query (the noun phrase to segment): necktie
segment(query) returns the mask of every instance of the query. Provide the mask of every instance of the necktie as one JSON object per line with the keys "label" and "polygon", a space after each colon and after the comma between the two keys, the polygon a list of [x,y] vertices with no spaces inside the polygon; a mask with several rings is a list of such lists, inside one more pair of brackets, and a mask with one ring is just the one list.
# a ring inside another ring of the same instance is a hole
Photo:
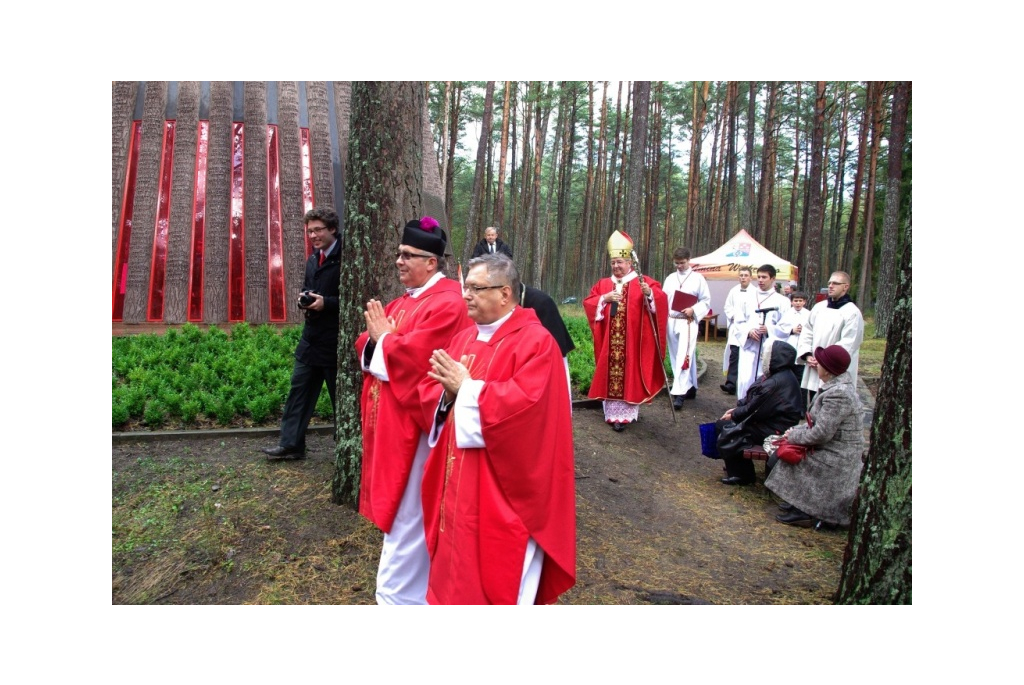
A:
{"label": "necktie", "polygon": [[492,243],[493,244],[489,244],[489,250],[491,254],[493,254],[495,250],[494,249],[494,244]]}
{"label": "necktie", "polygon": [[321,266],[324,264],[326,257],[323,251],[321,251],[319,257],[319,266]]}

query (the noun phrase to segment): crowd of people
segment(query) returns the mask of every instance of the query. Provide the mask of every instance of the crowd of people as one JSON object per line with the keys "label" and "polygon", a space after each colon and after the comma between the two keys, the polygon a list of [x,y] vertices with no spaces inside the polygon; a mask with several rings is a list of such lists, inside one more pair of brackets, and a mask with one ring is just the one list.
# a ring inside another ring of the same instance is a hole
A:
{"label": "crowd of people", "polygon": [[[362,314],[366,324],[353,349],[363,371],[361,410],[363,451],[359,511],[384,533],[375,591],[379,604],[552,603],[575,583],[576,532],[571,389],[567,356],[574,346],[555,304],[548,295],[523,283],[509,248],[489,226],[474,250],[462,283],[445,276],[448,235],[433,217],[425,216],[405,224],[394,261],[404,294],[387,304],[371,298]],[[739,437],[723,457],[726,485],[750,485],[757,477],[742,449],[781,434],[794,445],[808,446],[807,456],[797,464],[769,459],[765,486],[781,499],[779,522],[847,525],[860,471],[862,445],[856,385],[857,350],[863,337],[863,318],[848,294],[850,277],[841,271],[830,275],[828,298],[807,310],[808,297],[791,282],[779,293],[774,266],[763,265],[754,273],[743,267],[725,305],[728,353],[723,355],[724,391],[736,394],[736,405],[717,421],[717,431]],[[616,230],[607,242],[610,276],[596,282],[583,304],[594,342],[595,370],[588,397],[602,400],[605,422],[618,433],[639,419],[639,408],[667,389],[675,411],[698,396],[697,331],[712,307],[708,281],[690,265],[691,252],[682,246],[673,252],[674,271],[661,282],[639,272],[632,238]],[[324,382],[334,403],[339,309],[340,256],[337,213],[317,207],[304,216],[312,248],[298,305],[306,314],[277,445],[263,450],[274,461],[305,458],[304,435]]]}

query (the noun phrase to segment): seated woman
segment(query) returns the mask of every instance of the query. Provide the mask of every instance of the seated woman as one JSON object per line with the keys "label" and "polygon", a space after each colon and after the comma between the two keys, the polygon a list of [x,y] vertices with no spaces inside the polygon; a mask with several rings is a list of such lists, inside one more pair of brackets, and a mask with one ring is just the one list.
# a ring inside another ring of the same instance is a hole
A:
{"label": "seated woman", "polygon": [[[760,445],[768,435],[780,433],[797,424],[801,420],[803,403],[799,385],[793,372],[796,359],[796,351],[794,347],[781,340],[768,340],[762,351],[762,369],[765,374],[749,388],[746,396],[737,402],[737,406],[727,411],[715,425],[719,433],[725,421],[731,420],[737,423],[749,418],[745,425],[745,446]],[[721,482],[728,485],[747,485],[755,482],[755,470],[752,461],[743,457],[741,448],[738,456],[723,456],[727,475]]]}
{"label": "seated woman", "polygon": [[788,512],[775,517],[786,524],[810,527],[816,519],[832,525],[849,526],[852,501],[857,493],[862,466],[863,442],[862,410],[854,382],[847,370],[851,361],[849,353],[837,344],[826,348],[818,347],[814,353],[822,383],[809,411],[809,423],[792,428],[784,435],[791,444],[813,447],[799,463],[791,464],[779,460],[764,483],[768,489],[792,505]]}

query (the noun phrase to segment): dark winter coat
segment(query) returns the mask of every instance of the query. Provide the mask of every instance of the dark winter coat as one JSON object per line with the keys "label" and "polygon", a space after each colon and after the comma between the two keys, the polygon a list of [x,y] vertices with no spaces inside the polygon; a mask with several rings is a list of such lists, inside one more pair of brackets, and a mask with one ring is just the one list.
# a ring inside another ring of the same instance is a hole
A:
{"label": "dark winter coat", "polygon": [[327,256],[323,265],[319,266],[319,251],[314,251],[306,261],[303,290],[312,290],[322,295],[324,299],[324,309],[320,311],[305,310],[305,322],[301,338],[295,350],[295,358],[307,365],[337,367],[337,358],[339,315],[340,244],[335,246],[332,252]]}
{"label": "dark winter coat", "polygon": [[770,348],[770,356],[767,376],[758,380],[749,388],[746,396],[738,402],[732,414],[732,420],[738,423],[750,417],[745,426],[751,444],[760,445],[767,436],[780,433],[798,424],[803,417],[803,403],[799,382],[794,374],[796,350],[786,342],[775,340]]}
{"label": "dark winter coat", "polygon": [[849,525],[852,504],[858,490],[864,450],[862,408],[851,375],[847,371],[823,384],[815,396],[810,411],[812,428],[805,424],[790,430],[788,441],[798,445],[813,446],[806,457],[795,465],[780,461],[775,465],[765,483],[766,487],[780,497],[811,516],[834,524]]}

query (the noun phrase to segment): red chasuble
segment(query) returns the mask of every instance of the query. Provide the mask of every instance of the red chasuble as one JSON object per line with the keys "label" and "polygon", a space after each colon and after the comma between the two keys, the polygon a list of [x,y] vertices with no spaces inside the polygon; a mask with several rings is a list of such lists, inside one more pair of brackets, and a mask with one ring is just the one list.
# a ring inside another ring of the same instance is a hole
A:
{"label": "red chasuble", "polygon": [[[451,411],[425,466],[422,495],[427,545],[431,560],[427,599],[430,604],[516,604],[528,540],[531,536],[545,553],[536,604],[549,604],[575,584],[575,498],[572,423],[563,360],[558,345],[530,309],[518,307],[487,343],[476,341],[476,327],[457,334],[446,351],[456,360],[467,354],[471,377],[485,381],[478,402],[485,448],[459,448],[455,443],[455,408]],[[444,389],[430,378],[419,386],[423,415],[432,422]]]}
{"label": "red chasuble", "polygon": [[619,303],[615,317],[611,317],[611,306],[607,303],[604,308],[604,320],[594,321],[602,295],[615,290],[613,278],[603,278],[595,284],[583,304],[593,336],[596,371],[588,395],[592,399],[616,399],[632,404],[648,403],[666,384],[662,357],[657,350],[665,351],[668,309],[667,297],[658,282],[646,276],[641,276],[651,288],[656,310],[654,318],[657,322],[657,330],[653,326],[639,282],[635,279],[623,285],[624,301]]}
{"label": "red chasuble", "polygon": [[[388,304],[384,311],[397,322],[397,331],[382,337],[383,355],[390,382],[383,382],[364,371],[361,401],[363,451],[359,511],[386,533],[390,531],[409,477],[414,456],[422,433],[429,432],[429,425],[422,420],[416,389],[430,368],[429,358],[434,350],[445,347],[454,333],[467,327],[475,328],[468,314],[459,283],[444,277],[416,298],[404,295]],[[365,331],[356,342],[356,354],[361,355],[369,336]]]}

